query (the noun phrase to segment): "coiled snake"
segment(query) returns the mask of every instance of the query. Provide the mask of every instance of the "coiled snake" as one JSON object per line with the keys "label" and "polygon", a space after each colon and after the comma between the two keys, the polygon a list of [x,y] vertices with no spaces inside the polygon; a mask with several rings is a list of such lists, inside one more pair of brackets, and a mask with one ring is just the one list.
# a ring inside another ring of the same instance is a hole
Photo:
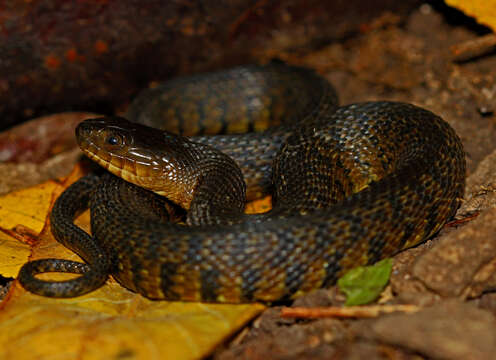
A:
{"label": "coiled snake", "polygon": [[[336,108],[337,98],[331,86],[311,70],[278,64],[264,66],[244,66],[221,72],[173,80],[138,97],[128,113],[131,118],[150,125],[151,119],[168,117],[173,130],[184,133],[190,123],[197,133],[205,133],[211,124],[220,132],[262,130],[256,133],[193,137],[189,139],[116,118],[87,119],[76,129],[78,141],[85,154],[127,182],[109,174],[86,176],[71,186],[57,199],[51,214],[52,231],[57,240],[80,255],[88,264],[56,259],[41,259],[24,264],[18,278],[25,288],[40,295],[59,297],[78,296],[100,287],[110,274],[125,287],[152,299],[216,302],[269,302],[293,298],[317,288],[332,285],[340,274],[353,267],[374,262],[416,244],[434,234],[457,210],[465,182],[465,160],[461,142],[449,125],[433,113],[409,104],[393,102],[368,102]],[[273,194],[273,209],[264,215],[243,215],[246,182],[249,199],[271,190]],[[170,222],[167,201],[157,192],[188,210],[184,225]],[[81,277],[63,282],[42,281],[35,274],[50,271],[78,273]],[[73,224],[74,215],[88,207],[91,212],[92,237]]]}

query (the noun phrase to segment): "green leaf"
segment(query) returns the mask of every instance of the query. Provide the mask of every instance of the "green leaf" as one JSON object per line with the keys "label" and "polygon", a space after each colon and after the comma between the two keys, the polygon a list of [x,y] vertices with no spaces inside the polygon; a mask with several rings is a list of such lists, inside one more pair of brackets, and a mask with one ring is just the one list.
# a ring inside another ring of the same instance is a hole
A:
{"label": "green leaf", "polygon": [[371,266],[365,266],[354,268],[348,272],[339,279],[337,284],[340,289],[347,297],[345,304],[345,306],[363,305],[374,301],[380,294],[389,281],[392,268],[392,259],[387,258]]}

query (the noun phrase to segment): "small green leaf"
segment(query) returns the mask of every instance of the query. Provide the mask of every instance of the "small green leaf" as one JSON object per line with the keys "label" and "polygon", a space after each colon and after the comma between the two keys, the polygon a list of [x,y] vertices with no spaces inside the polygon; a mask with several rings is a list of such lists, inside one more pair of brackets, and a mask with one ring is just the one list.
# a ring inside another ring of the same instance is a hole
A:
{"label": "small green leaf", "polygon": [[387,258],[371,266],[365,266],[354,268],[348,272],[339,279],[337,284],[340,289],[347,297],[345,304],[345,306],[363,305],[374,301],[380,294],[388,282],[389,280],[392,268],[392,259]]}

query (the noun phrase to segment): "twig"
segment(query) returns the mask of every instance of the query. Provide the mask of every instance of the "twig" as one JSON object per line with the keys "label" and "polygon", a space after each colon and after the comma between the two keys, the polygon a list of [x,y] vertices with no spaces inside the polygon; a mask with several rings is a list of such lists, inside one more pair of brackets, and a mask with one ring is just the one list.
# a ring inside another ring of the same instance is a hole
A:
{"label": "twig", "polygon": [[304,308],[300,307],[290,308],[286,307],[281,309],[281,317],[288,318],[294,318],[309,319],[335,317],[346,318],[370,318],[377,317],[382,314],[397,312],[411,313],[419,311],[421,308],[415,305],[404,305],[401,304],[397,305],[381,305],[361,306],[339,307]]}
{"label": "twig", "polygon": [[8,229],[0,228],[0,232],[2,232],[9,236],[29,245],[34,245],[38,240],[39,234],[33,230],[23,225],[19,224],[12,229]]}
{"label": "twig", "polygon": [[451,47],[451,51],[453,60],[460,62],[471,60],[477,57],[485,55],[495,50],[496,48],[496,34],[491,33],[487,35],[482,36],[474,40],[467,41],[460,44],[455,45]]}
{"label": "twig", "polygon": [[454,220],[445,224],[446,227],[454,227],[467,222],[471,221],[480,215],[480,212],[476,212],[463,218]]}

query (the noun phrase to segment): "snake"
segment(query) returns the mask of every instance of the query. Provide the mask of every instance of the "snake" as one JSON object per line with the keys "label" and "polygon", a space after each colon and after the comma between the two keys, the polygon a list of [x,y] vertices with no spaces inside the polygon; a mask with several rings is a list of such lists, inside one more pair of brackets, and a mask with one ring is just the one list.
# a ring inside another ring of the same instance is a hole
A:
{"label": "snake", "polygon": [[[146,90],[133,101],[126,117],[110,116],[85,120],[76,128],[76,138],[84,154],[101,166],[101,170],[83,177],[70,186],[57,198],[50,215],[51,230],[56,240],[79,255],[85,263],[60,259],[40,259],[24,263],[17,280],[30,292],[49,297],[75,297],[91,292],[103,285],[110,275],[125,288],[154,300],[238,303],[288,301],[319,288],[333,286],[339,277],[354,267],[371,264],[432,237],[454,214],[460,204],[465,184],[465,155],[461,141],[449,124],[430,111],[411,104],[391,101],[374,101],[338,106],[337,95],[331,84],[310,68],[271,63],[266,65],[249,65],[173,79],[155,88]],[[272,194],[272,209],[264,213],[247,215],[244,211],[246,200]],[[74,224],[74,218],[88,207],[91,215],[91,236]],[[35,275],[45,272],[65,272],[79,274],[77,278],[61,281],[42,280]]]}

